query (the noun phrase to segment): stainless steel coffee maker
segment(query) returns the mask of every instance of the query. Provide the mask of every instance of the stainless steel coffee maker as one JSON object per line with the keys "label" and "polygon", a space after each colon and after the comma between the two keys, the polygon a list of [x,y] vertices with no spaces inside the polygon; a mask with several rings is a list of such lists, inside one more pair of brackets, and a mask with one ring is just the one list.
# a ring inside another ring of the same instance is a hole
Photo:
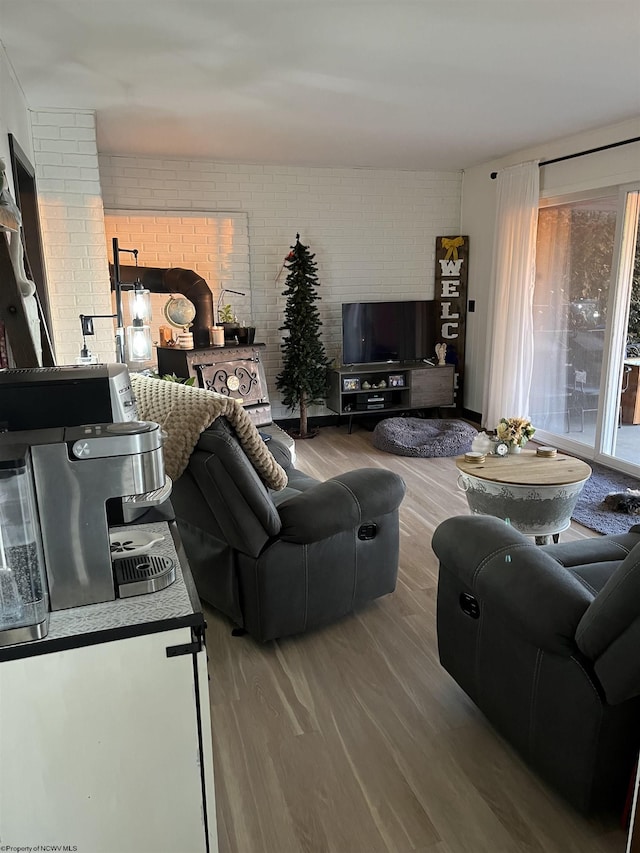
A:
{"label": "stainless steel coffee maker", "polygon": [[[145,507],[168,496],[170,489],[164,470],[161,429],[157,423],[131,421],[122,423],[110,423],[6,433],[0,434],[0,454],[12,445],[26,446],[32,472],[51,611],[112,600],[125,593],[115,579],[110,550],[108,508],[113,502],[135,506],[137,496]],[[174,581],[175,573],[168,570],[165,578],[153,577],[149,590],[155,590]],[[137,586],[136,591],[146,591]]]}

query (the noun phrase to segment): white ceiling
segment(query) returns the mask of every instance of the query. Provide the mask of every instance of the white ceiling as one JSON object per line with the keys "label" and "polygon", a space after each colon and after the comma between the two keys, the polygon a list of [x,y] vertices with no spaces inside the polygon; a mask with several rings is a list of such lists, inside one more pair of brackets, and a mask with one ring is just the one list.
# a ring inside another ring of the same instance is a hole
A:
{"label": "white ceiling", "polygon": [[230,162],[421,169],[460,169],[533,145],[640,115],[640,0],[291,0],[0,0],[0,36],[30,106],[96,109],[100,152],[207,158]]}

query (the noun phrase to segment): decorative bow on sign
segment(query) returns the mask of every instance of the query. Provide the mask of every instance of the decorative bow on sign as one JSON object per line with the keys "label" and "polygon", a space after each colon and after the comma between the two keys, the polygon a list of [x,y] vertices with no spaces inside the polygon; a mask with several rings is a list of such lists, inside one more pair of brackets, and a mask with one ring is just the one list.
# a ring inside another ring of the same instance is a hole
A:
{"label": "decorative bow on sign", "polygon": [[454,259],[452,260],[458,260],[458,249],[464,245],[464,238],[461,236],[453,238],[441,238],[441,244],[442,248],[448,250],[444,260]]}

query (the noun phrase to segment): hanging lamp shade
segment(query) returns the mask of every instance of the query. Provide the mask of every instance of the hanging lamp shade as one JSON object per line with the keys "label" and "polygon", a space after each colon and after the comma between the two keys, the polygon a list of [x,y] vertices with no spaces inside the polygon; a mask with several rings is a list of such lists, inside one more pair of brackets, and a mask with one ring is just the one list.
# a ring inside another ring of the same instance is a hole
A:
{"label": "hanging lamp shade", "polygon": [[129,304],[132,321],[139,320],[144,324],[148,323],[151,318],[151,308],[150,291],[143,287],[141,281],[136,281],[132,290],[128,291]]}

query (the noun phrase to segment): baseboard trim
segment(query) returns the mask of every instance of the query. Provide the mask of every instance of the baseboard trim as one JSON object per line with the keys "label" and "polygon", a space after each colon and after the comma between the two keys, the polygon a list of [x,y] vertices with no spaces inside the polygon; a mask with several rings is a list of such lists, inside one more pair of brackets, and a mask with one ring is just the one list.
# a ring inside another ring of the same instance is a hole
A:
{"label": "baseboard trim", "polygon": [[[434,412],[438,410],[428,409],[426,410],[411,410],[374,414],[370,412],[362,411],[353,413],[353,422],[363,424],[366,419],[367,424],[376,423],[384,419],[392,417],[426,417],[425,412]],[[349,415],[328,414],[308,418],[308,428],[310,429],[349,423]],[[470,422],[475,426],[481,426],[481,414],[465,409],[458,410],[452,407],[449,415],[449,409],[443,408],[441,416],[454,418],[459,417]],[[278,418],[274,422],[284,430],[299,428],[299,418]],[[437,418],[439,414],[432,414],[427,416]]]}
{"label": "baseboard trim", "polygon": [[482,420],[482,414],[465,408],[462,409],[461,417],[470,422],[474,425],[480,427]]}
{"label": "baseboard trim", "polygon": [[[316,427],[329,426],[335,426],[338,415],[333,414],[331,415],[316,416],[308,418],[308,428],[311,429]],[[282,430],[295,429],[299,428],[300,423],[299,418],[279,418],[274,420],[274,421]]]}

